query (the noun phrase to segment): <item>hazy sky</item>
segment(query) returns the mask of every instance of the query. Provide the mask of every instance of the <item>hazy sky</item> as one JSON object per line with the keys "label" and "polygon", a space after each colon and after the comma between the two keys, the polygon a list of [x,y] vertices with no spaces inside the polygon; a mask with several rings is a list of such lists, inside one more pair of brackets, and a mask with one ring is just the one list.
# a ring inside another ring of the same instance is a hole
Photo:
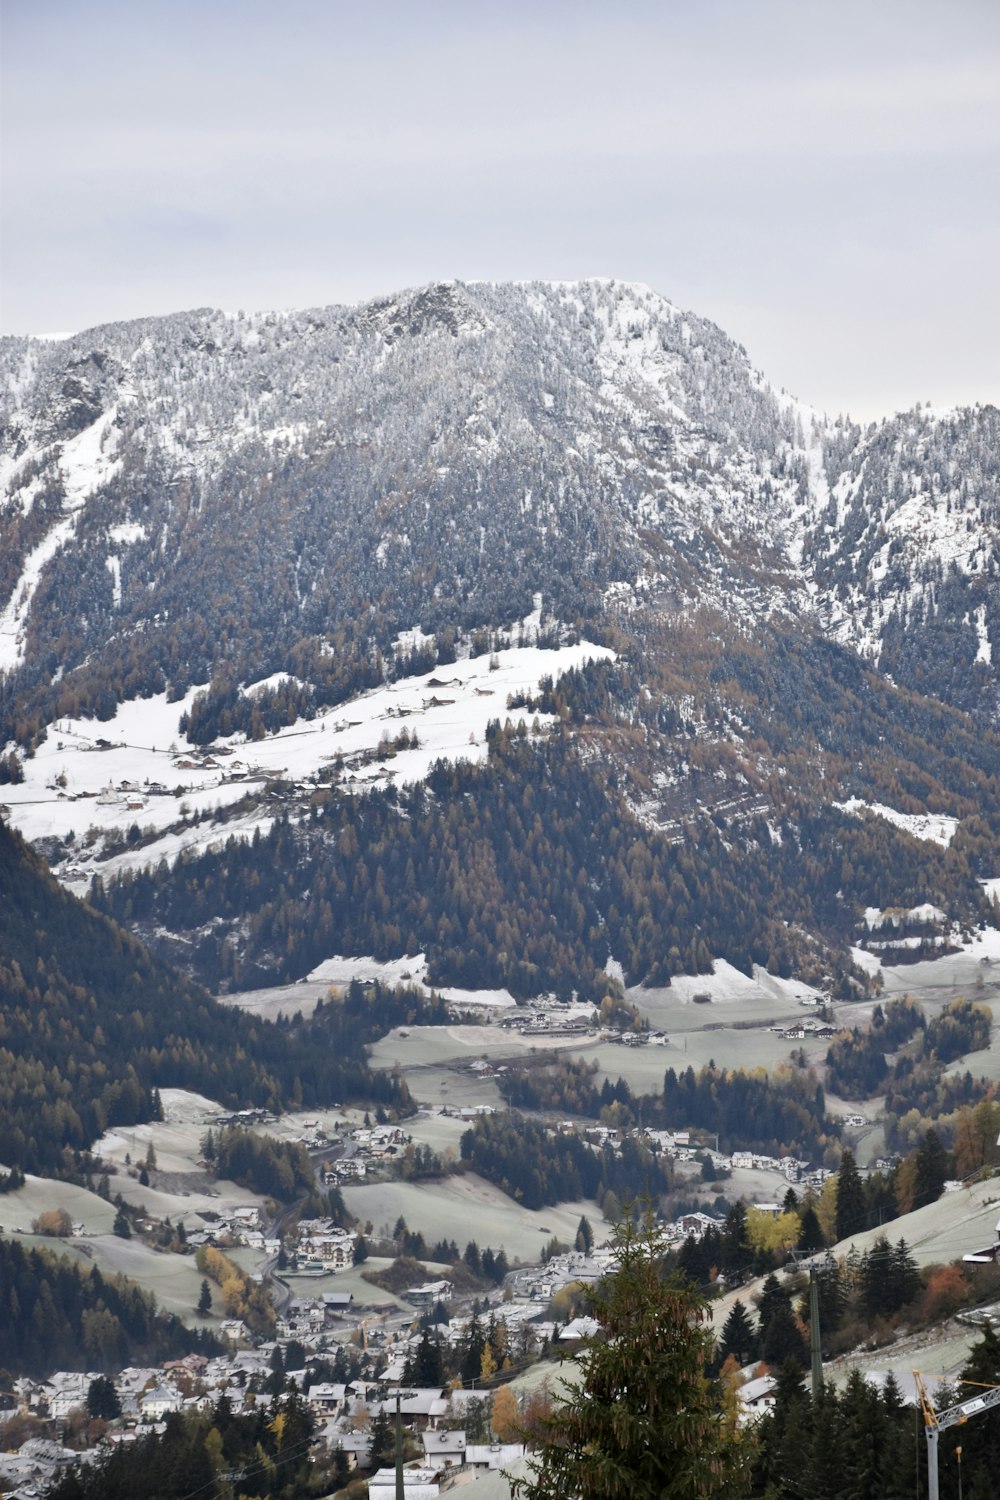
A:
{"label": "hazy sky", "polygon": [[355,300],[435,279],[614,277],[647,282],[679,304],[712,318],[743,343],[771,380],[823,408],[869,418],[915,402],[1000,401],[1000,3],[996,0],[604,0],[505,0],[195,0],[0,0],[2,331],[48,332],[193,306],[289,307]]}

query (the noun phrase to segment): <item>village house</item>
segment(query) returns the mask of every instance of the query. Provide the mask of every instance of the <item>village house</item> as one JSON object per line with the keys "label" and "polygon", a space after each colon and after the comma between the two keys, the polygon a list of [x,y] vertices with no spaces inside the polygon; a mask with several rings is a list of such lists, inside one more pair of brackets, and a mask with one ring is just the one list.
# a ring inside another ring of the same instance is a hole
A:
{"label": "village house", "polygon": [[[403,1475],[404,1500],[438,1500],[440,1490],[435,1470],[421,1467],[405,1469]],[[396,1476],[393,1468],[379,1470],[369,1481],[368,1488],[369,1500],[395,1500],[396,1492]]]}
{"label": "village house", "polygon": [[340,1416],[347,1409],[347,1385],[338,1383],[319,1383],[310,1386],[307,1395],[307,1401],[318,1419]]}
{"label": "village house", "polygon": [[451,1281],[443,1279],[426,1283],[418,1287],[407,1289],[404,1295],[407,1301],[415,1307],[432,1307],[437,1300],[446,1301],[452,1296],[454,1288]]}
{"label": "village house", "polygon": [[[448,1400],[443,1394],[443,1387],[407,1389],[400,1391],[400,1414],[407,1423],[421,1431],[436,1424],[448,1412]],[[374,1404],[371,1409],[373,1413],[380,1409],[385,1411],[390,1417],[394,1417],[396,1409],[396,1395],[392,1387],[386,1387],[386,1399]]]}
{"label": "village house", "polygon": [[139,1406],[142,1417],[146,1420],[159,1421],[170,1413],[181,1409],[185,1403],[182,1395],[173,1385],[158,1384],[140,1397]]}
{"label": "village house", "polygon": [[472,1469],[482,1471],[493,1471],[501,1469],[523,1457],[525,1449],[523,1444],[469,1444],[466,1448],[465,1461]]}
{"label": "village house", "polygon": [[61,1371],[55,1373],[39,1389],[39,1396],[43,1400],[51,1418],[64,1421],[72,1410],[86,1407],[87,1396],[90,1384],[95,1377],[95,1373],[86,1373]]}
{"label": "village house", "polygon": [[741,1420],[745,1422],[757,1419],[774,1406],[777,1381],[772,1375],[766,1375],[748,1381],[736,1391],[740,1404]]}
{"label": "village house", "polygon": [[466,1441],[465,1431],[428,1429],[422,1435],[426,1466],[437,1471],[461,1465],[465,1461]]}

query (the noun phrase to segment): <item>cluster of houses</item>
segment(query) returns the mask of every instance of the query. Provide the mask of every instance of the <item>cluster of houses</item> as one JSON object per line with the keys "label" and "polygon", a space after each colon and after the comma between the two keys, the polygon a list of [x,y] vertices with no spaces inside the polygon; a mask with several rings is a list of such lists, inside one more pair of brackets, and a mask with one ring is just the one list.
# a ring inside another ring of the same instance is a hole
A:
{"label": "cluster of houses", "polygon": [[[707,1155],[716,1172],[738,1169],[751,1169],[779,1174],[790,1183],[802,1183],[819,1186],[830,1173],[822,1170],[810,1171],[810,1162],[790,1156],[775,1157],[762,1153],[739,1150],[726,1154],[692,1142],[690,1132],[661,1130],[638,1127],[626,1129],[600,1125],[587,1125],[583,1131],[583,1138],[598,1150],[609,1144],[614,1149],[618,1148],[623,1139],[631,1137],[639,1140],[655,1153],[678,1162],[688,1162]],[[562,1121],[557,1128],[564,1133],[575,1133],[578,1127],[575,1121]]]}
{"label": "cluster of houses", "polygon": [[332,1219],[323,1218],[300,1221],[297,1228],[296,1254],[298,1258],[297,1270],[299,1274],[311,1274],[320,1275],[345,1270],[353,1265],[357,1237],[355,1233],[337,1226]]}
{"label": "cluster of houses", "polygon": [[[381,1411],[394,1418],[398,1406],[404,1424],[421,1437],[423,1457],[418,1467],[406,1470],[406,1495],[439,1494],[443,1481],[461,1474],[466,1481],[510,1463],[523,1455],[523,1445],[473,1442],[462,1425],[471,1404],[482,1402],[482,1392],[441,1387],[405,1389],[394,1383],[390,1369],[379,1382],[311,1383],[303,1393],[317,1421],[315,1444],[328,1456],[341,1449],[350,1467],[368,1467],[371,1454],[371,1423]],[[155,1368],[129,1367],[113,1380],[122,1415],[106,1433],[98,1448],[84,1455],[50,1438],[31,1437],[15,1452],[0,1454],[0,1487],[20,1500],[35,1500],[69,1465],[94,1461],[108,1448],[160,1430],[170,1413],[211,1407],[224,1392],[237,1413],[254,1408],[258,1388],[270,1377],[274,1344],[213,1359],[193,1354]],[[13,1389],[20,1413],[64,1425],[78,1412],[85,1412],[95,1372],[60,1371],[43,1381],[18,1380]],[[370,1482],[374,1495],[390,1476],[395,1496],[393,1471],[381,1471]]]}
{"label": "cluster of houses", "polygon": [[[392,1166],[400,1160],[410,1137],[398,1126],[390,1124],[359,1127],[344,1135],[344,1153],[324,1170],[324,1180],[329,1185],[340,1181],[361,1179],[367,1176],[369,1169]],[[313,1149],[324,1144],[320,1138],[306,1139],[302,1142]]]}
{"label": "cluster of houses", "polygon": [[10,1500],[41,1500],[67,1469],[77,1464],[96,1462],[100,1455],[97,1449],[88,1454],[82,1454],[44,1436],[27,1439],[16,1451],[0,1452],[0,1491]]}
{"label": "cluster of houses", "polygon": [[239,1246],[260,1251],[267,1255],[276,1255],[280,1249],[280,1240],[266,1235],[259,1208],[253,1205],[231,1207],[206,1222],[204,1229],[187,1231],[187,1245],[195,1249],[202,1245]]}
{"label": "cluster of houses", "polygon": [[[516,1444],[476,1443],[468,1435],[482,1426],[479,1411],[473,1427],[471,1403],[483,1401],[482,1390],[404,1389],[401,1384],[422,1337],[395,1304],[358,1308],[350,1291],[293,1299],[279,1317],[276,1343],[237,1348],[218,1358],[193,1355],[155,1367],[126,1368],[114,1381],[123,1416],[107,1433],[106,1442],[126,1442],[147,1431],[159,1429],[170,1413],[213,1404],[224,1390],[237,1412],[252,1403],[273,1374],[275,1350],[296,1342],[307,1352],[329,1359],[345,1336],[345,1319],[355,1325],[370,1368],[379,1378],[314,1382],[303,1391],[317,1421],[317,1442],[328,1456],[340,1449],[350,1467],[370,1468],[372,1420],[383,1410],[394,1417],[397,1395],[404,1423],[420,1436],[424,1455],[416,1467],[406,1470],[406,1500],[436,1497],[453,1485],[515,1462],[524,1451]],[[595,1284],[610,1268],[614,1259],[607,1249],[559,1253],[542,1266],[518,1267],[510,1273],[505,1288],[489,1294],[490,1309],[480,1311],[480,1327],[491,1314],[504,1322],[509,1350],[516,1359],[554,1342],[571,1346],[597,1329],[591,1318],[576,1318],[561,1324],[554,1320],[550,1300],[568,1284]],[[0,1484],[24,1500],[35,1500],[64,1465],[80,1459],[59,1444],[35,1438],[0,1463]],[[85,1405],[94,1374],[62,1371],[44,1381],[18,1380],[14,1391],[21,1411],[66,1424]],[[303,1220],[298,1228],[299,1269],[313,1262],[335,1269],[353,1261],[354,1237],[327,1219]],[[439,1309],[439,1322],[429,1331],[447,1347],[460,1348],[470,1333],[470,1313],[450,1315],[443,1308],[454,1290],[447,1281],[412,1288],[404,1294],[411,1308]],[[740,1397],[745,1420],[751,1420],[773,1401],[773,1381],[748,1369]],[[671,1242],[702,1234],[719,1220],[695,1211],[664,1227]],[[236,1236],[262,1234],[256,1208],[234,1211],[214,1229]],[[395,1475],[382,1469],[369,1480],[369,1495],[395,1500]],[[236,1336],[246,1331],[235,1325],[222,1330]],[[682,1133],[675,1134],[673,1145],[683,1150]]]}

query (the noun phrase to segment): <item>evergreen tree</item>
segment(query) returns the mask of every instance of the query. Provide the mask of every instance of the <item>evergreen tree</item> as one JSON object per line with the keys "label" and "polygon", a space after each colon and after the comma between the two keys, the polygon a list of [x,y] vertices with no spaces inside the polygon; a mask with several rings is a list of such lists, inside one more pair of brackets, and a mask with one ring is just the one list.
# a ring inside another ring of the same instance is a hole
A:
{"label": "evergreen tree", "polygon": [[841,1241],[863,1230],[866,1224],[866,1210],[864,1190],[853,1154],[848,1148],[842,1154],[837,1181],[837,1194],[835,1224],[837,1241]]}
{"label": "evergreen tree", "polygon": [[435,1337],[432,1341],[429,1330],[425,1328],[413,1358],[412,1380],[415,1385],[422,1388],[443,1386],[444,1381],[442,1352],[439,1339]]}
{"label": "evergreen tree", "polygon": [[267,1393],[273,1396],[278,1396],[284,1390],[286,1371],[283,1352],[281,1344],[276,1344],[269,1359],[269,1368],[270,1372],[264,1383],[264,1388]]}
{"label": "evergreen tree", "polygon": [[759,1342],[756,1329],[743,1302],[737,1298],[722,1328],[719,1346],[718,1357],[721,1364],[732,1353],[741,1368],[751,1363],[759,1357]]}
{"label": "evergreen tree", "polygon": [[925,1134],[916,1155],[916,1170],[913,1200],[913,1207],[918,1208],[933,1202],[940,1196],[948,1176],[949,1157],[935,1129],[929,1128]]}
{"label": "evergreen tree", "polygon": [[197,1311],[200,1315],[204,1316],[208,1315],[211,1310],[212,1304],[212,1295],[210,1286],[207,1279],[202,1279],[197,1306]]}
{"label": "evergreen tree", "polygon": [[[809,1423],[812,1413],[812,1404],[805,1390],[802,1366],[794,1360],[785,1363],[777,1373],[773,1407],[762,1421],[754,1462],[753,1492],[784,1497],[786,1477],[794,1475],[800,1484],[807,1470],[811,1443],[811,1429]],[[803,1488],[801,1494],[809,1493]]]}
{"label": "evergreen tree", "polygon": [[[839,1263],[832,1254],[828,1254],[816,1271],[818,1283],[818,1299],[821,1333],[824,1343],[836,1331],[843,1319],[847,1304],[848,1295],[843,1273]],[[802,1312],[807,1325],[809,1321],[809,1296],[803,1298]]]}
{"label": "evergreen tree", "polygon": [[91,1417],[113,1420],[121,1415],[121,1403],[114,1383],[108,1376],[100,1375],[92,1380],[88,1388],[87,1399],[87,1411]]}
{"label": "evergreen tree", "polygon": [[801,1226],[799,1235],[797,1248],[807,1254],[811,1254],[823,1248],[824,1238],[821,1226],[812,1201],[805,1204],[800,1217]]}
{"label": "evergreen tree", "polygon": [[601,1326],[601,1337],[586,1341],[582,1381],[571,1404],[559,1407],[540,1422],[534,1473],[512,1483],[512,1494],[525,1500],[654,1500],[701,1500],[744,1493],[749,1479],[744,1441],[723,1431],[703,1369],[709,1339],[702,1325],[706,1306],[691,1289],[663,1278],[663,1246],[650,1222],[641,1228],[627,1220],[616,1233],[614,1271],[593,1294],[594,1313]]}
{"label": "evergreen tree", "polygon": [[773,1272],[766,1277],[757,1301],[760,1333],[763,1337],[772,1318],[779,1307],[791,1308],[790,1295]]}
{"label": "evergreen tree", "polygon": [[373,1470],[390,1464],[393,1460],[395,1448],[395,1436],[392,1420],[383,1404],[374,1417],[371,1427],[371,1446],[370,1463]]}
{"label": "evergreen tree", "polygon": [[808,1359],[806,1344],[789,1302],[786,1300],[778,1303],[761,1335],[761,1354],[766,1363],[774,1369],[790,1359],[794,1359],[804,1368]]}
{"label": "evergreen tree", "polygon": [[742,1201],[737,1201],[728,1211],[722,1233],[722,1269],[727,1276],[740,1273],[750,1266],[753,1259],[753,1252],[747,1240],[746,1229],[746,1207]]}
{"label": "evergreen tree", "polygon": [[[952,1431],[960,1431],[963,1454],[964,1495],[970,1500],[993,1500],[997,1492],[997,1477],[1000,1473],[1000,1408],[994,1408]],[[965,1399],[980,1392],[982,1385],[1000,1385],[1000,1337],[992,1323],[986,1322],[981,1337],[970,1349],[968,1360],[961,1373],[960,1399]]]}
{"label": "evergreen tree", "polygon": [[857,1369],[850,1374],[840,1401],[841,1434],[840,1443],[840,1481],[847,1493],[859,1500],[882,1500],[884,1493],[884,1461],[888,1432],[884,1406],[878,1393]]}
{"label": "evergreen tree", "polygon": [[466,1381],[477,1380],[481,1375],[482,1358],[486,1340],[475,1306],[461,1349],[461,1378]]}

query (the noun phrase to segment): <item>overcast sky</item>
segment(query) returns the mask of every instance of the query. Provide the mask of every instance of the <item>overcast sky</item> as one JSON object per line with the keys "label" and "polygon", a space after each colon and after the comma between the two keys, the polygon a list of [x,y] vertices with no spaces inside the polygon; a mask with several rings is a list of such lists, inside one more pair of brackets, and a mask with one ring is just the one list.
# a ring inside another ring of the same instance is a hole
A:
{"label": "overcast sky", "polygon": [[2,331],[74,331],[100,322],[197,306],[280,308],[352,301],[435,279],[571,278],[595,274],[648,283],[677,303],[712,318],[743,343],[770,379],[822,408],[868,418],[923,400],[946,404],[1000,399],[1000,6],[997,0],[604,0],[368,0],[0,0]]}

